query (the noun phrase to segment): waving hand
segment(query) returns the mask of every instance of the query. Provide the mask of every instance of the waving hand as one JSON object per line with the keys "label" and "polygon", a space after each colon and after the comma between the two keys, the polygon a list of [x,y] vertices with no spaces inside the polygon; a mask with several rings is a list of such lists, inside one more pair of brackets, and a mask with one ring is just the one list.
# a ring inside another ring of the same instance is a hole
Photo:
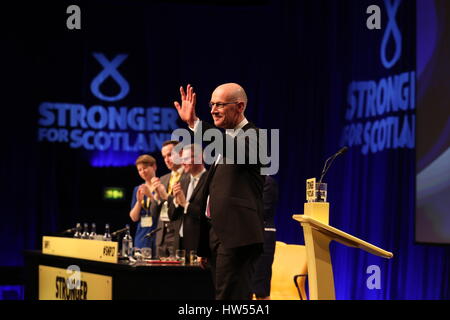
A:
{"label": "waving hand", "polygon": [[186,92],[182,86],[180,88],[181,100],[181,104],[174,100],[174,105],[177,110],[180,117],[182,121],[186,122],[191,128],[194,127],[194,122],[198,119],[195,112],[196,96],[194,92],[193,87],[188,83],[186,90]]}

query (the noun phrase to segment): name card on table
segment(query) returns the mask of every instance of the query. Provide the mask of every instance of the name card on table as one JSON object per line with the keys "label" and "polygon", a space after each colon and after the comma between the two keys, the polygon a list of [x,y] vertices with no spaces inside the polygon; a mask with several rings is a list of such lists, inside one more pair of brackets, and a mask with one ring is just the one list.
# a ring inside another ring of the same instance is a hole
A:
{"label": "name card on table", "polygon": [[70,238],[44,236],[43,238],[42,253],[47,254],[68,257],[105,262],[114,263],[118,262],[118,242],[94,240]]}

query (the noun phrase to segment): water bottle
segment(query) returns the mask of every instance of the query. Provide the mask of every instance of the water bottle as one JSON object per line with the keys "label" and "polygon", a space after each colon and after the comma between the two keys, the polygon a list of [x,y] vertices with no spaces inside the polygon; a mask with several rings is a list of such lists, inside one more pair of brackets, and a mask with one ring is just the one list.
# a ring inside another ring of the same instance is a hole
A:
{"label": "water bottle", "polygon": [[132,255],[133,242],[132,239],[130,232],[130,228],[128,224],[126,226],[126,232],[122,240],[122,257],[128,257]]}
{"label": "water bottle", "polygon": [[89,230],[88,223],[84,223],[84,230],[81,236],[82,239],[89,239]]}
{"label": "water bottle", "polygon": [[82,235],[82,231],[81,233],[82,230],[81,223],[77,223],[76,226],[76,231],[74,235],[74,238],[76,238],[80,239]]}
{"label": "water bottle", "polygon": [[96,233],[96,224],[94,223],[92,223],[91,228],[91,233],[89,235],[89,239],[94,240],[97,234]]}
{"label": "water bottle", "polygon": [[103,241],[112,241],[112,237],[111,237],[109,224],[106,224],[105,227],[105,232],[103,236]]}

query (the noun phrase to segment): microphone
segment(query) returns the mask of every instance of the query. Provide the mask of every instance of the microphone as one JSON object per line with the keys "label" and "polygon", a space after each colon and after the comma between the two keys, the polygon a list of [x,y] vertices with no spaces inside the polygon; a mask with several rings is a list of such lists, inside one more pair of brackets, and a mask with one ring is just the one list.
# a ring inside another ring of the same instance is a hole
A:
{"label": "microphone", "polygon": [[[319,186],[322,181],[323,178],[331,166],[332,163],[336,157],[345,153],[346,151],[347,153],[348,148],[349,147],[345,146],[342,148],[336,153],[327,159],[325,162],[324,168],[323,168],[319,182]],[[328,163],[329,161],[329,165]]]}
{"label": "microphone", "polygon": [[158,231],[162,229],[160,228],[156,228],[158,229],[153,230],[144,236],[144,238],[150,238],[154,236],[154,234]]}
{"label": "microphone", "polygon": [[127,230],[127,228],[124,228],[120,229],[112,233],[111,232],[111,237],[115,237],[120,234],[121,234]]}
{"label": "microphone", "polygon": [[60,233],[60,234],[64,234],[73,233],[78,229],[74,228],[71,228],[66,230],[65,230],[61,232]]}

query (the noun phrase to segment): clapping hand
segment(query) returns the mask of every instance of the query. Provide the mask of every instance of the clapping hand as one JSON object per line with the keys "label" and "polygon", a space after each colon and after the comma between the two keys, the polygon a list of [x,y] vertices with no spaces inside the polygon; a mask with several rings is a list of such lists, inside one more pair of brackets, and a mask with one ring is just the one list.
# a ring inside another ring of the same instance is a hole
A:
{"label": "clapping hand", "polygon": [[180,206],[185,207],[186,205],[186,198],[184,193],[179,182],[177,182],[173,187],[173,192],[175,196],[177,202]]}
{"label": "clapping hand", "polygon": [[143,184],[139,187],[139,189],[142,193],[144,195],[148,197],[152,197],[151,187],[147,186],[149,185]]}
{"label": "clapping hand", "polygon": [[151,180],[151,187],[155,192],[155,198],[162,200],[164,200],[164,201],[168,199],[168,196],[165,188],[163,184],[161,183],[159,178],[155,177],[154,176]]}
{"label": "clapping hand", "polygon": [[142,184],[138,189],[136,194],[136,198],[137,202],[141,204],[144,198],[144,192],[142,188]]}
{"label": "clapping hand", "polygon": [[151,201],[153,200],[153,197],[149,187],[145,184],[143,184],[139,186],[137,193],[137,200],[138,202],[141,206],[142,207],[147,210],[149,209]]}

